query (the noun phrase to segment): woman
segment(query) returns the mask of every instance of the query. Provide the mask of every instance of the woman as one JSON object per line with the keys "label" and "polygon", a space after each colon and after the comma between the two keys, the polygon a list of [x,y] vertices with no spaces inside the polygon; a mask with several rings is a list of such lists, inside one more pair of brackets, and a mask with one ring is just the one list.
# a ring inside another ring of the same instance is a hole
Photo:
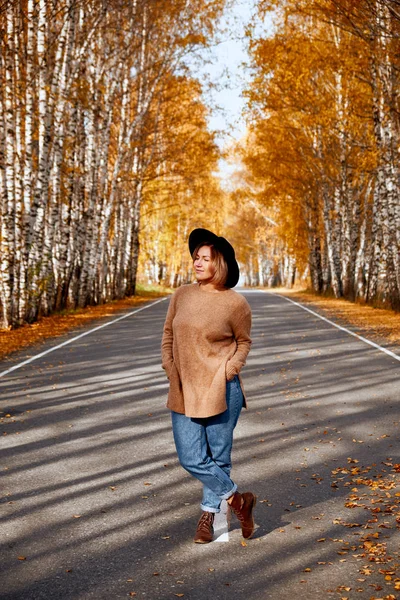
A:
{"label": "woman", "polygon": [[240,494],[235,483],[230,479],[233,432],[245,401],[240,373],[250,349],[251,310],[245,298],[231,289],[239,281],[239,269],[233,248],[227,240],[205,229],[196,229],[189,235],[189,249],[193,259],[197,283],[185,285],[176,290],[171,299],[164,327],[162,343],[162,365],[170,381],[170,386],[167,405],[171,410],[174,440],[181,465],[203,484],[202,514],[198,523],[194,541],[198,543],[212,542],[214,515],[220,511],[221,501],[225,499],[241,523],[243,537],[250,538],[254,531],[253,509],[257,498],[250,492]]}

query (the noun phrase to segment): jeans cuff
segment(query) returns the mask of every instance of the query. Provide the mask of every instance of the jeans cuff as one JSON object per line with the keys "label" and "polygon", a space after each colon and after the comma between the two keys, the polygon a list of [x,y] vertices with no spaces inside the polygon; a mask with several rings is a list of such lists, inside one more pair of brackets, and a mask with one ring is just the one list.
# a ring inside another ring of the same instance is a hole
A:
{"label": "jeans cuff", "polygon": [[202,510],[203,511],[212,513],[216,514],[220,512],[220,508],[214,508],[201,504],[200,506]]}
{"label": "jeans cuff", "polygon": [[237,486],[238,485],[234,484],[233,488],[228,492],[222,496],[221,495],[221,500],[226,500],[232,496],[237,490]]}

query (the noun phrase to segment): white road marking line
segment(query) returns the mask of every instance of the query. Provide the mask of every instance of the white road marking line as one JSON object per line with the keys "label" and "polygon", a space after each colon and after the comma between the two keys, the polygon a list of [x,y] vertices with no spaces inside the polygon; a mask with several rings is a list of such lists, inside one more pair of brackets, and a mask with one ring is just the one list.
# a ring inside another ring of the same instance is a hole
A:
{"label": "white road marking line", "polygon": [[216,513],[214,523],[214,533],[215,539],[213,539],[213,543],[218,542],[229,542],[228,522],[227,517],[227,513],[228,507],[226,500],[223,500],[221,504],[221,513]]}
{"label": "white road marking line", "polygon": [[75,341],[92,333],[100,330],[110,325],[127,318],[135,314],[153,306],[158,303],[164,301],[169,297],[164,297],[151,303],[147,305],[119,317],[83,333],[54,347],[51,348],[24,361],[0,373],[0,378],[52,352],[63,347],[72,343]]}
{"label": "white road marking line", "polygon": [[379,350],[395,359],[395,360],[400,361],[400,356],[391,351],[386,348],[379,345],[357,334],[346,328],[341,326],[299,303],[292,300],[280,294],[270,294],[275,295],[280,297],[310,313],[333,326],[340,330],[341,330],[371,346]]}

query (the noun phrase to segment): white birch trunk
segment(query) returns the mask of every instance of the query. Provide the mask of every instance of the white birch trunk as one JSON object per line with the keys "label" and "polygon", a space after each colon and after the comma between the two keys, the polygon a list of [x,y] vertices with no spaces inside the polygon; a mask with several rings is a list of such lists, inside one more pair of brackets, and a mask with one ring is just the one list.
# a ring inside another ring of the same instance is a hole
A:
{"label": "white birch trunk", "polygon": [[4,55],[0,52],[0,82],[1,86],[0,93],[0,171],[1,196],[0,205],[1,209],[0,214],[0,287],[1,323],[2,327],[9,327],[11,324],[11,303],[10,272],[9,255],[10,255],[8,230],[9,226],[7,180],[6,157],[6,148],[7,142],[6,138],[7,122],[5,110],[5,95],[6,85],[2,75],[5,73]]}
{"label": "white birch trunk", "polygon": [[39,70],[38,73],[38,128],[39,132],[38,145],[38,163],[40,164],[46,144],[46,119],[48,102],[46,89],[47,83],[47,54],[46,50],[47,32],[46,24],[47,20],[46,0],[38,0],[37,4],[38,8],[37,43],[37,58]]}
{"label": "white birch trunk", "polygon": [[336,244],[332,222],[331,215],[332,211],[329,198],[329,191],[326,184],[322,183],[323,208],[324,224],[326,239],[326,244],[330,270],[331,282],[332,289],[336,297],[341,297],[343,294],[341,280],[341,269],[339,249]]}
{"label": "white birch trunk", "polygon": [[363,197],[363,206],[359,238],[360,239],[355,264],[355,299],[360,298],[365,299],[366,293],[366,286],[368,275],[367,269],[368,267],[366,259],[367,259],[367,247],[366,249],[367,239],[368,215],[367,213],[369,200],[373,184],[372,185],[372,179],[367,186],[364,199]]}
{"label": "white birch trunk", "polygon": [[34,126],[33,122],[34,112],[34,90],[35,68],[34,64],[35,40],[34,0],[28,0],[27,5],[27,27],[26,50],[26,60],[25,64],[26,74],[25,88],[24,137],[23,189],[23,202],[24,206],[23,215],[24,243],[24,247],[22,260],[23,268],[20,279],[20,287],[19,291],[20,299],[20,316],[23,320],[27,314],[28,294],[28,265],[30,230],[30,216],[35,178],[34,164],[33,159],[33,146]]}
{"label": "white birch trunk", "polygon": [[49,201],[49,205],[46,215],[46,234],[44,238],[41,271],[41,280],[45,282],[44,313],[48,314],[53,310],[56,293],[55,285],[54,260],[53,252],[57,225],[60,221],[59,216],[61,205],[61,175],[65,137],[67,128],[66,123],[68,119],[67,100],[66,94],[75,38],[75,17],[76,13],[74,3],[70,0],[66,6],[67,22],[63,28],[65,35],[61,38],[56,59],[56,64],[60,64],[59,73],[54,77],[58,84],[53,87],[54,99],[54,115],[53,134],[54,140],[52,150],[52,166],[50,174],[51,188],[51,195]]}
{"label": "white birch trunk", "polygon": [[[46,284],[46,274],[50,265],[52,238],[54,234],[52,227],[56,219],[56,215],[47,214],[50,195],[51,175],[51,144],[54,132],[54,107],[60,95],[63,72],[64,56],[69,26],[68,18],[64,18],[58,38],[54,62],[54,69],[51,75],[44,57],[47,48],[42,46],[45,42],[41,29],[41,22],[46,9],[46,4],[44,0],[39,0],[39,16],[38,55],[42,57],[42,64],[40,70],[39,95],[39,113],[45,124],[40,124],[40,131],[43,138],[39,143],[40,156],[38,174],[31,215],[31,239],[29,255],[29,268],[31,272],[28,320],[34,320],[37,316],[39,310],[41,298]],[[43,88],[49,81],[49,86]]]}
{"label": "white birch trunk", "polygon": [[15,158],[15,196],[14,200],[15,210],[14,233],[15,231],[15,248],[13,282],[13,298],[12,302],[14,309],[14,324],[20,324],[23,319],[25,312],[25,293],[21,294],[21,290],[24,290],[25,278],[25,261],[24,218],[23,193],[23,155],[22,132],[22,112],[23,92],[20,59],[23,53],[20,46],[21,34],[19,33],[22,28],[19,19],[19,12],[17,8],[14,14],[14,75],[15,79],[14,92],[15,132],[16,153]]}
{"label": "white birch trunk", "polygon": [[15,317],[13,302],[13,283],[15,252],[14,222],[15,216],[15,171],[16,147],[14,109],[14,30],[13,15],[10,9],[5,12],[6,22],[5,60],[4,111],[5,136],[4,161],[5,166],[4,173],[4,189],[1,238],[1,283],[3,322],[4,327],[13,326]]}
{"label": "white birch trunk", "polygon": [[322,267],[321,242],[319,230],[320,228],[320,214],[318,196],[310,195],[310,196],[306,204],[306,209],[305,220],[308,225],[308,237],[309,259],[309,266],[312,285],[313,290],[320,294],[323,288],[323,274]]}
{"label": "white birch trunk", "polygon": [[[34,45],[35,41],[34,22],[34,0],[28,0],[27,5],[27,33],[26,56],[26,74],[25,97],[25,138],[24,142],[25,150],[24,173],[24,205],[25,215],[28,216],[31,208],[34,177],[33,156],[33,126],[34,104],[34,91],[33,87],[34,75]],[[26,227],[30,223],[26,218],[25,234],[27,240],[30,232]]]}
{"label": "white birch trunk", "polygon": [[[399,225],[397,217],[397,207],[400,197],[398,160],[396,156],[399,148],[395,146],[399,136],[395,136],[397,118],[394,113],[393,106],[393,65],[388,54],[386,35],[390,28],[390,16],[387,8],[378,1],[376,5],[376,31],[372,50],[371,67],[373,102],[374,131],[378,154],[377,193],[379,197],[379,218],[381,230],[381,244],[380,251],[375,259],[379,258],[379,263],[371,269],[372,282],[368,289],[370,300],[372,289],[377,294],[380,290],[384,301],[393,306],[400,307],[400,275],[398,267],[399,263]],[[380,270],[382,283],[378,280]],[[377,242],[374,245],[377,250]]]}
{"label": "white birch trunk", "polygon": [[121,89],[122,98],[121,99],[121,111],[119,121],[119,130],[115,161],[112,172],[110,184],[110,191],[107,203],[104,209],[99,236],[99,242],[97,252],[97,262],[100,266],[100,279],[99,283],[100,293],[105,292],[105,281],[107,276],[106,251],[106,245],[109,233],[111,218],[114,208],[117,193],[118,179],[123,162],[124,156],[126,138],[128,113],[129,68],[122,69],[122,64],[121,69],[123,75]]}
{"label": "white birch trunk", "polygon": [[97,63],[93,85],[94,103],[89,132],[88,171],[90,175],[89,188],[89,200],[87,228],[85,239],[83,267],[80,282],[78,304],[84,306],[89,303],[96,275],[96,269],[101,257],[99,253],[99,235],[102,216],[106,206],[108,191],[108,184],[107,175],[109,164],[111,133],[111,126],[114,114],[113,107],[115,100],[115,95],[117,80],[113,81],[107,88],[104,100],[104,112],[101,118],[103,125],[101,131],[99,127],[100,119],[96,116],[101,107],[96,108],[96,102],[101,102],[97,95],[96,87],[100,84],[101,75],[97,72],[101,65]]}

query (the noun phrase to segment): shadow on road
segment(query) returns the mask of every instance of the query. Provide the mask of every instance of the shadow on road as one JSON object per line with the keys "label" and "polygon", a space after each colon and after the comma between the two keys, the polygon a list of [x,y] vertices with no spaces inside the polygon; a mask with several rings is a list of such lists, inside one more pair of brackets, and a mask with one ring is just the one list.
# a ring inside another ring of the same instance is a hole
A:
{"label": "shadow on road", "polygon": [[[243,375],[250,409],[240,418],[233,452],[234,478],[242,489],[252,489],[258,496],[256,518],[258,527],[255,537],[242,546],[239,528],[233,520],[229,544],[193,545],[192,538],[199,511],[200,487],[178,465],[170,428],[170,417],[165,405],[168,384],[160,365],[159,343],[167,306],[164,302],[77,342],[26,367],[0,383],[3,410],[11,415],[2,425],[1,463],[3,467],[1,576],[3,600],[72,599],[110,599],[134,596],[155,599],[182,597],[192,600],[208,598],[291,599],[296,592],[310,600],[328,597],[330,591],[359,576],[360,563],[340,549],[348,538],[358,541],[368,531],[370,512],[361,506],[350,514],[344,505],[350,489],[339,479],[338,487],[332,487],[332,470],[348,467],[350,459],[361,468],[375,464],[377,471],[388,472],[381,462],[400,462],[398,451],[399,402],[396,392],[400,370],[393,360],[277,298],[261,294],[248,296],[253,308],[253,348]],[[359,521],[358,531],[346,530],[334,521],[346,517]],[[398,538],[398,528],[381,530],[388,549]],[[367,582],[357,598],[371,598]]]}

